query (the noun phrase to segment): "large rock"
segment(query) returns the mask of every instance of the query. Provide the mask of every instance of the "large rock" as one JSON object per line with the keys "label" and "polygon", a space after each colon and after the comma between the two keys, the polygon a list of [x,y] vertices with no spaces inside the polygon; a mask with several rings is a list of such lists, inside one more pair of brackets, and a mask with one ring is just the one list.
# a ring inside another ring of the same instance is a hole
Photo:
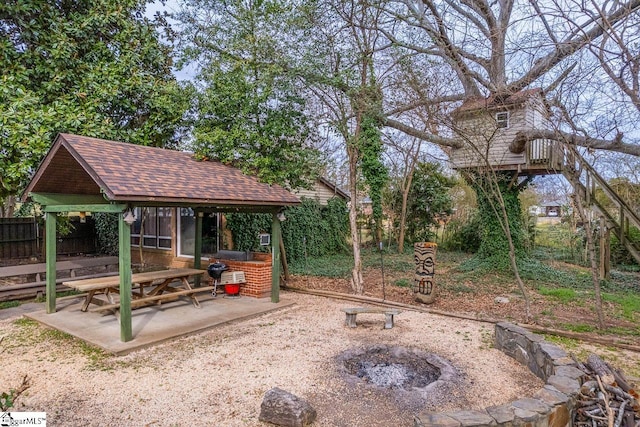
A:
{"label": "large rock", "polygon": [[261,405],[259,420],[281,426],[292,427],[302,427],[310,425],[315,419],[317,414],[314,408],[306,401],[286,391],[276,387],[266,392]]}

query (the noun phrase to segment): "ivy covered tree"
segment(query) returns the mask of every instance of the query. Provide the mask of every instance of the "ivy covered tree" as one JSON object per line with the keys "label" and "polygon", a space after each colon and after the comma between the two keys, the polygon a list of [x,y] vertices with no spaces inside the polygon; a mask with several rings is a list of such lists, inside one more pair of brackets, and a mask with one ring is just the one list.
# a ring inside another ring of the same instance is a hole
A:
{"label": "ivy covered tree", "polygon": [[[58,132],[67,132],[156,146],[170,146],[175,144],[183,127],[183,116],[189,105],[189,88],[178,83],[172,75],[172,47],[161,41],[159,31],[168,28],[160,15],[154,21],[144,17],[147,0],[98,0],[90,2],[73,0],[51,2],[46,0],[8,0],[0,4],[0,135],[3,144],[0,150],[0,200],[7,202],[5,216],[12,213],[11,199],[23,188]],[[167,41],[171,39],[171,32],[166,32]]]}
{"label": "ivy covered tree", "polygon": [[383,216],[383,192],[387,184],[389,177],[388,170],[382,161],[382,157],[384,146],[382,141],[380,129],[380,122],[367,109],[363,116],[362,120],[359,147],[360,157],[361,155],[360,165],[372,204],[372,215],[374,223],[376,238],[378,242],[382,242]]}
{"label": "ivy covered tree", "polygon": [[[469,179],[469,183],[476,191],[481,228],[481,242],[477,254],[480,259],[484,261],[485,265],[504,270],[510,268],[509,261],[510,245],[507,238],[510,236],[517,260],[526,258],[529,245],[528,237],[519,196],[525,186],[513,185],[511,174],[506,173],[502,174],[496,172],[495,176],[490,177],[486,175],[478,174]],[[505,231],[505,224],[509,225],[509,236]],[[508,220],[504,219],[505,214]],[[504,214],[500,210],[504,210]]]}
{"label": "ivy covered tree", "polygon": [[290,188],[308,187],[319,174],[321,164],[319,153],[310,143],[314,134],[306,116],[306,101],[280,61],[284,56],[281,43],[290,12],[286,4],[278,0],[244,2],[237,0],[222,2],[206,0],[189,0],[177,16],[183,25],[183,62],[197,62],[200,68],[197,78],[200,88],[195,116],[193,150],[202,158],[215,159],[235,166],[258,177],[263,182],[280,184]]}

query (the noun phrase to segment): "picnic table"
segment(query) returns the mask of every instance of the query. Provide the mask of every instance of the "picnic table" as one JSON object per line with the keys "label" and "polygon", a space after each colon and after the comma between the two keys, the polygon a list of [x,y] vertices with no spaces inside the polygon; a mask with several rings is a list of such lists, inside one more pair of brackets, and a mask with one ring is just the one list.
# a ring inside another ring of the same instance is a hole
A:
{"label": "picnic table", "polygon": [[[206,287],[192,288],[188,277],[205,274],[206,270],[183,268],[132,274],[132,292],[131,309],[152,303],[160,304],[164,301],[174,300],[178,297],[189,297],[196,309],[201,307],[195,295],[197,293],[213,290],[211,286]],[[99,306],[91,311],[113,311],[118,316],[120,305],[112,296],[119,293],[120,276],[107,277],[65,281],[64,285],[86,294],[81,310],[86,312],[91,304]],[[96,296],[101,294],[105,296],[107,301]],[[177,287],[172,283],[178,282]]]}

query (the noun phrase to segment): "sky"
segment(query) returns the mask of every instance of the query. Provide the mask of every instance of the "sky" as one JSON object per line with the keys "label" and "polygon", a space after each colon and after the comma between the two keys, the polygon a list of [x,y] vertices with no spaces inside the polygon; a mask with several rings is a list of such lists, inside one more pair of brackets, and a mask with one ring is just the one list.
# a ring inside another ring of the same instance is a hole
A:
{"label": "sky", "polygon": [[[174,13],[178,11],[179,7],[179,0],[166,0],[164,6],[160,0],[156,0],[148,5],[145,15],[149,18],[153,18],[156,12],[166,11],[170,13]],[[188,66],[181,70],[174,69],[173,73],[176,77],[176,79],[181,81],[188,80],[193,80],[197,72],[194,66]]]}

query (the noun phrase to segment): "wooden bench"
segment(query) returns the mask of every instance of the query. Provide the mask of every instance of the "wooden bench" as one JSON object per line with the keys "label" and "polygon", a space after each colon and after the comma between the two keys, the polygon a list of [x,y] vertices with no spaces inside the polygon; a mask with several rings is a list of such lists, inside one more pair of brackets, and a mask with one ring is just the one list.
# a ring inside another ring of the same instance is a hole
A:
{"label": "wooden bench", "polygon": [[[13,278],[27,281],[24,283],[18,283],[1,286],[0,301],[39,296],[45,292],[46,286],[46,263],[39,263],[2,267],[0,269],[0,282],[14,282]],[[56,277],[57,291],[68,290],[62,283],[72,278],[77,279],[84,279],[118,275],[118,271],[109,271],[111,267],[117,269],[119,262],[118,257],[109,256],[107,257],[88,257],[56,262]],[[101,269],[101,272],[83,273],[88,269]]]}
{"label": "wooden bench", "polygon": [[346,313],[345,324],[350,327],[354,328],[357,326],[356,322],[356,318],[357,314],[366,313],[380,313],[385,315],[385,322],[384,329],[391,329],[394,325],[394,317],[402,312],[402,310],[379,307],[354,307],[350,308],[343,308],[342,311]]}
{"label": "wooden bench", "polygon": [[[154,302],[159,304],[163,301],[174,300],[181,296],[189,297],[196,308],[200,306],[195,294],[211,290],[211,287],[192,288],[188,280],[190,276],[202,275],[206,270],[183,268],[132,274],[132,296],[131,307],[134,308]],[[111,311],[117,315],[121,304],[113,299],[113,294],[119,294],[120,277],[108,277],[76,280],[63,282],[64,285],[82,292],[86,292],[86,297],[80,311],[87,311],[90,304],[94,304],[100,306],[90,311]],[[104,294],[108,301],[97,298],[97,294]],[[180,283],[179,288],[171,285],[175,280]],[[146,292],[145,288],[152,288]]]}

